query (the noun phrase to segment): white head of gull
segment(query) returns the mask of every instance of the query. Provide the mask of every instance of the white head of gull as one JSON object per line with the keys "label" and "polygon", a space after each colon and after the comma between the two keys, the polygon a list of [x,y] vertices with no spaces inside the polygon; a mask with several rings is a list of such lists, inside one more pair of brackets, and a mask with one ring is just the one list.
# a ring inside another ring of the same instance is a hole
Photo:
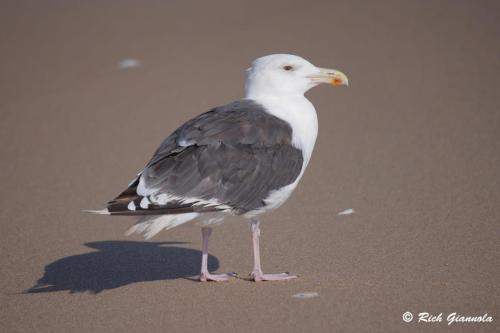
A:
{"label": "white head of gull", "polygon": [[275,54],[262,57],[255,60],[249,69],[245,87],[246,91],[246,98],[256,100],[272,114],[289,122],[293,130],[293,144],[303,150],[305,165],[307,165],[313,150],[318,130],[316,112],[314,106],[303,95],[310,89],[322,83],[330,84],[335,86],[348,85],[348,80],[345,74],[337,70],[316,67],[308,61],[298,56],[286,54]]}
{"label": "white head of gull", "polygon": [[209,237],[213,226],[219,224],[228,216],[239,216],[249,221],[252,231],[254,266],[251,275],[254,281],[287,280],[297,277],[287,273],[264,274],[261,267],[259,246],[261,218],[262,214],[283,204],[294,190],[303,175],[312,153],[317,135],[318,126],[315,108],[303,94],[318,84],[325,83],[335,86],[348,85],[346,74],[336,70],[317,67],[301,57],[287,54],[276,54],[257,58],[249,69],[245,87],[245,98],[210,110],[186,122],[163,141],[147,165],[120,195],[107,203],[107,209],[89,212],[110,215],[128,215],[140,217],[137,222],[127,233],[143,233],[148,240],[164,229],[169,229],[182,224],[195,221],[202,227],[202,250],[201,281],[227,281],[234,273],[216,274],[209,272],[207,266]]}

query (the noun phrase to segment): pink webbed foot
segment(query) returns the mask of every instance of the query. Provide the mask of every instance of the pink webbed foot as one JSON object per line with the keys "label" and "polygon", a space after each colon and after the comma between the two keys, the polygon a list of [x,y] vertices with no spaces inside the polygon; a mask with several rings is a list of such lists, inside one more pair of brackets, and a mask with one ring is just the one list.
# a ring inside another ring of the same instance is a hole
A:
{"label": "pink webbed foot", "polygon": [[274,281],[289,280],[297,278],[298,277],[294,275],[290,275],[289,273],[266,274],[264,274],[261,272],[255,272],[255,271],[251,273],[251,276],[255,282],[266,281]]}
{"label": "pink webbed foot", "polygon": [[204,273],[201,273],[200,276],[200,281],[203,282],[213,281],[218,282],[228,281],[229,278],[237,275],[234,273],[214,274],[212,274],[208,272]]}
{"label": "pink webbed foot", "polygon": [[260,230],[259,226],[260,222],[257,217],[250,219],[251,225],[252,237],[253,243],[254,261],[254,265],[253,272],[250,274],[252,279],[256,282],[263,281],[273,281],[290,280],[298,277],[297,276],[291,275],[287,272],[286,273],[272,274],[264,274],[262,271],[260,257],[260,246],[259,242],[260,234]]}
{"label": "pink webbed foot", "polygon": [[208,271],[208,248],[209,238],[212,232],[212,229],[208,227],[202,227],[202,256],[201,271],[199,280],[202,282],[214,281],[217,282],[228,281],[229,277],[237,276],[237,274],[233,272],[222,274],[213,274]]}

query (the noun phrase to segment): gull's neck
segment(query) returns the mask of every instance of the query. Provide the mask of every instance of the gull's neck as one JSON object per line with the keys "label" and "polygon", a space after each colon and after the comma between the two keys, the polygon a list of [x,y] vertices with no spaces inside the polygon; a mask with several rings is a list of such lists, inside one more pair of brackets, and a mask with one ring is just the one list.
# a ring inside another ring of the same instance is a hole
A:
{"label": "gull's neck", "polygon": [[293,133],[292,144],[303,151],[305,166],[308,163],[314,147],[318,131],[318,123],[315,109],[311,102],[302,94],[279,95],[259,94],[255,94],[247,92],[246,99],[251,99],[264,106],[267,112],[277,117],[286,121],[291,125]]}

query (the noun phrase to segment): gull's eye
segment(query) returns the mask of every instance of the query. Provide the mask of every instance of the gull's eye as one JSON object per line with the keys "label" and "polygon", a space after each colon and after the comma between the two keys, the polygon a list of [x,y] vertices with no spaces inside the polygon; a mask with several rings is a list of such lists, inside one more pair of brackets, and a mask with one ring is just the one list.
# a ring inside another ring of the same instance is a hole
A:
{"label": "gull's eye", "polygon": [[284,65],[286,66],[283,66],[283,68],[285,71],[289,71],[293,69],[293,66],[288,65]]}

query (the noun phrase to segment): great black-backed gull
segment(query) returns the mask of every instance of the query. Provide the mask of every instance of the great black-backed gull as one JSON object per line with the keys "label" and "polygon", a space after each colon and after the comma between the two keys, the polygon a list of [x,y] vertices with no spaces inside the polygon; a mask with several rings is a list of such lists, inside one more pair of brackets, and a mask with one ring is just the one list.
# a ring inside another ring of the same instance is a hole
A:
{"label": "great black-backed gull", "polygon": [[327,83],[336,86],[349,84],[346,75],[337,70],[316,67],[301,57],[285,54],[275,54],[257,58],[249,68],[245,87],[246,93],[245,98],[213,109],[185,123],[163,141],[148,164],[120,195],[108,203],[105,210],[90,212],[111,215],[128,215],[141,217],[128,233],[142,233],[148,239],[164,229],[169,229],[191,221],[196,221],[202,226],[202,250],[201,281],[226,281],[231,274],[212,274],[207,269],[208,244],[213,225],[220,223],[227,215],[240,216],[250,221],[254,251],[254,266],[251,276],[255,281],[284,280],[296,278],[288,273],[274,274],[264,274],[261,269],[259,248],[260,216],[267,211],[278,207],[285,202],[299,182],[310,159],[317,136],[318,126],[315,108],[303,94],[320,83]]}

